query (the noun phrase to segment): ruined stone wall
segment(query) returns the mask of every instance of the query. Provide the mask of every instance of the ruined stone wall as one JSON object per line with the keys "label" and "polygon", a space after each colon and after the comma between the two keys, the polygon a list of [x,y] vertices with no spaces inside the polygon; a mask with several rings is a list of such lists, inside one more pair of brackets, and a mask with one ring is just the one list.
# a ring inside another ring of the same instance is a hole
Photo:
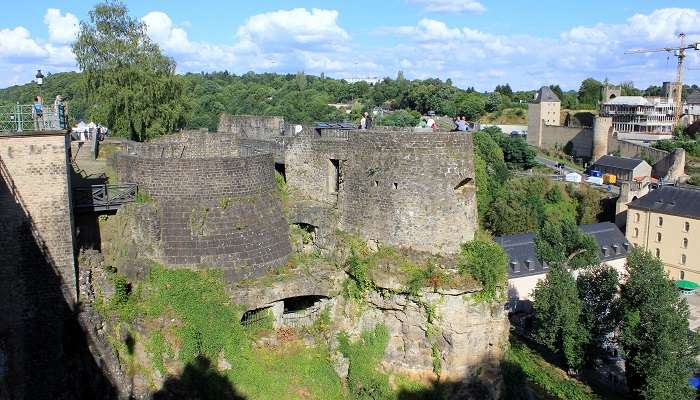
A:
{"label": "ruined stone wall", "polygon": [[[222,267],[227,280],[231,281],[260,275],[277,266],[283,265],[291,251],[287,224],[276,191],[273,156],[269,154],[258,154],[236,157],[197,157],[201,154],[211,154],[208,150],[193,149],[199,146],[215,146],[221,142],[212,138],[226,135],[203,134],[207,137],[184,142],[184,147],[193,148],[191,156],[180,158],[152,158],[158,151],[147,150],[140,154],[119,154],[116,159],[116,170],[121,180],[135,182],[157,202],[160,222],[160,252],[162,261],[170,266],[207,267]],[[161,144],[157,142],[152,145],[157,149]]]}
{"label": "ruined stone wall", "polygon": [[541,137],[540,141],[541,143],[540,147],[548,149],[554,149],[555,147],[564,148],[570,141],[572,145],[572,154],[576,157],[583,157],[588,158],[592,156],[593,146],[593,129],[589,128],[574,128],[558,126],[554,126],[544,125],[542,129]]}
{"label": "ruined stone wall", "polygon": [[67,398],[72,386],[67,374],[79,371],[80,367],[71,363],[70,358],[76,349],[68,346],[75,332],[70,332],[67,321],[77,300],[69,185],[69,168],[67,152],[67,136],[62,133],[0,136],[0,399],[14,399]]}
{"label": "ruined stone wall", "polygon": [[[455,253],[460,243],[472,239],[476,226],[476,209],[472,136],[464,133],[427,133],[372,131],[320,130],[296,137],[288,148],[286,155],[286,171],[289,188],[312,200],[337,207],[340,229],[361,234],[367,240],[436,253]],[[338,191],[333,187],[336,165],[339,172]]]}
{"label": "ruined stone wall", "polygon": [[282,117],[270,116],[232,115],[221,113],[217,132],[234,134],[244,138],[261,139],[267,139],[281,135],[284,130],[284,120]]}

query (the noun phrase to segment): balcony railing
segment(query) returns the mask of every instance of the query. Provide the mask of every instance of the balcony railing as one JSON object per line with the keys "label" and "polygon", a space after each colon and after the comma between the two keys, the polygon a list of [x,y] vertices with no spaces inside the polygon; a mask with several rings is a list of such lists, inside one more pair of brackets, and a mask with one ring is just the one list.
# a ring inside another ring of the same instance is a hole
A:
{"label": "balcony railing", "polygon": [[42,113],[38,114],[34,112],[34,105],[18,104],[12,105],[4,105],[0,106],[0,133],[32,132],[41,131],[63,130],[68,129],[67,118],[64,106],[55,107],[47,105],[42,105]]}

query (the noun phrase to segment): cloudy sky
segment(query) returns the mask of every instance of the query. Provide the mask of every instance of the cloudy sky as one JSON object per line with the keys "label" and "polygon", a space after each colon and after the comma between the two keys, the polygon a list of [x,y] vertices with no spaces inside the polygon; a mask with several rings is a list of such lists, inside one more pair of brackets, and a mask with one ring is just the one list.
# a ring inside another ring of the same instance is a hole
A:
{"label": "cloudy sky", "polygon": [[[646,55],[624,55],[625,50],[678,46],[678,32],[687,32],[689,42],[700,41],[700,6],[698,1],[590,0],[583,2],[500,0],[386,0],[382,1],[222,0],[125,1],[132,14],[146,23],[149,35],[177,62],[178,72],[226,70],[236,73],[253,71],[322,73],[337,78],[377,76],[395,76],[401,69],[407,78],[448,77],[459,87],[475,86],[479,90],[493,90],[495,85],[508,82],[515,89],[531,89],[546,84],[559,84],[566,89],[576,89],[581,80],[589,76],[613,81],[632,80],[639,88],[674,79],[676,59],[663,52]],[[78,30],[79,21],[86,18],[95,1],[74,0],[61,2],[37,0],[30,2],[12,2],[12,12],[0,12],[0,87],[31,81],[38,68],[45,72],[57,72],[77,69],[70,45]],[[700,55],[700,51],[689,54],[686,82],[700,84]]]}

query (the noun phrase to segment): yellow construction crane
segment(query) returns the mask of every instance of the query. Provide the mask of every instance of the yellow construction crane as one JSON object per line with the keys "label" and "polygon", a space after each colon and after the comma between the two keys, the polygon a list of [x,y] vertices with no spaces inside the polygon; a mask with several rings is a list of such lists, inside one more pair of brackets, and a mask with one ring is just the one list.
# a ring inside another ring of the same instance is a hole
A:
{"label": "yellow construction crane", "polygon": [[652,49],[643,49],[627,51],[625,54],[634,54],[658,52],[670,52],[674,54],[678,60],[675,85],[677,85],[676,90],[673,90],[674,100],[674,127],[680,126],[680,118],[682,111],[682,97],[683,83],[685,51],[688,50],[696,50],[700,51],[700,42],[687,45],[685,43],[685,33],[679,33],[680,43],[680,47],[672,47]]}

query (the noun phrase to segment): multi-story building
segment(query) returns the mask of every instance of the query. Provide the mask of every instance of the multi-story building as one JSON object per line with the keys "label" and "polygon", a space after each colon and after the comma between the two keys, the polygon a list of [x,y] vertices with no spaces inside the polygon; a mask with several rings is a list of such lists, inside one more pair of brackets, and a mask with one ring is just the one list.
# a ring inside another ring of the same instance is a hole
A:
{"label": "multi-story building", "polygon": [[561,104],[560,100],[554,92],[547,86],[542,86],[536,93],[532,101],[528,102],[528,144],[538,147],[542,147],[542,129],[543,125],[550,126],[560,126],[561,113],[560,108]]}
{"label": "multi-story building", "polygon": [[627,240],[634,245],[644,248],[662,260],[671,279],[680,280],[690,280],[700,284],[700,190],[670,186],[664,186],[630,202],[628,206],[626,233]]}
{"label": "multi-story building", "polygon": [[661,97],[617,96],[601,104],[600,115],[611,117],[613,122],[613,130],[619,134],[632,134],[631,139],[635,139],[635,135],[644,135],[638,139],[650,140],[671,138],[674,122],[674,105],[671,98]]}

